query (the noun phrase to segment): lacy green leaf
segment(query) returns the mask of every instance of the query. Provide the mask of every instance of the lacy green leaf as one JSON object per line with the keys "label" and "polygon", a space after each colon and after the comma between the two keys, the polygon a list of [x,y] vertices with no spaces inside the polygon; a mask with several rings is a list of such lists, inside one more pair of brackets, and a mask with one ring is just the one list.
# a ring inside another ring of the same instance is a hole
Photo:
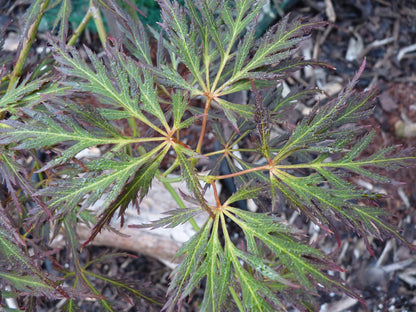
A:
{"label": "lacy green leaf", "polygon": [[[172,102],[171,102],[173,114],[173,128],[178,129],[182,128],[186,128],[186,123],[185,125],[181,124],[182,119],[185,112],[188,106],[188,103],[189,99],[187,96],[183,96],[181,93],[177,92],[177,93],[172,94]],[[191,121],[195,121],[192,118]]]}
{"label": "lacy green leaf", "polygon": [[[348,86],[342,91],[338,97],[323,107],[316,106],[310,114],[300,122],[296,129],[292,134],[288,141],[274,159],[275,163],[285,158],[293,152],[299,149],[307,147],[317,142],[321,142],[330,139],[335,139],[341,135],[344,135],[347,130],[340,128],[339,127],[353,120],[357,121],[359,117],[364,118],[368,115],[369,107],[374,98],[374,90],[370,90],[366,92],[362,93],[358,97],[354,94],[353,89],[357,82],[359,77],[364,69],[365,63],[364,61],[360,68]],[[356,128],[350,127],[348,131],[352,132],[356,131]]]}
{"label": "lacy green leaf", "polygon": [[16,81],[12,86],[0,99],[0,113],[7,111],[13,112],[15,107],[20,105],[22,100],[27,100],[28,96],[36,91],[40,89],[40,88],[45,82],[40,80],[28,81],[27,77],[26,79],[19,84]]}
{"label": "lacy green leaf", "polygon": [[252,198],[256,198],[265,190],[265,186],[263,185],[251,186],[250,184],[246,184],[241,187],[227,199],[224,205],[229,205],[235,202],[242,200],[246,200]]}
{"label": "lacy green leaf", "polygon": [[[184,255],[184,258],[177,268],[175,268],[171,275],[172,279],[171,283],[168,289],[169,298],[162,309],[170,312],[174,311],[177,303],[181,300],[183,291],[190,279],[200,268],[204,264],[203,258],[208,241],[211,227],[213,223],[211,217],[200,229],[177,253],[177,257]],[[198,276],[201,276],[200,272]]]}
{"label": "lacy green leaf", "polygon": [[116,211],[119,210],[118,217],[121,217],[121,226],[123,226],[124,220],[123,216],[129,204],[136,204],[137,201],[143,199],[147,193],[161,162],[166,155],[169,149],[165,147],[158,155],[138,168],[137,171],[131,174],[132,178],[123,188],[118,195],[101,214],[89,237],[84,244],[85,246],[94,239],[103,228],[105,225],[109,225]]}
{"label": "lacy green leaf", "polygon": [[70,15],[72,11],[72,4],[71,0],[61,0],[60,7],[56,18],[53,25],[54,30],[60,23],[59,32],[59,36],[62,40],[66,40],[66,37],[68,33],[68,20]]}
{"label": "lacy green leaf", "polygon": [[215,101],[217,101],[219,105],[223,108],[225,113],[231,112],[232,113],[236,113],[240,116],[247,118],[252,118],[253,116],[253,107],[245,104],[233,103],[220,98],[219,98]]}
{"label": "lacy green leaf", "polygon": [[5,213],[1,207],[0,212],[0,279],[6,280],[17,290],[23,292],[28,292],[35,296],[45,296],[50,299],[70,298],[70,293],[55,281],[56,277],[46,275],[35,263],[29,256],[24,253],[21,247],[25,245],[20,236],[13,227]]}
{"label": "lacy green leaf", "polygon": [[[136,118],[158,132],[165,133],[145,117],[138,105],[139,101],[139,94],[138,89],[131,88],[131,84],[132,80],[139,80],[142,78],[137,78],[138,73],[131,78],[126,74],[127,70],[122,63],[115,62],[109,71],[92,51],[85,47],[85,49],[92,64],[93,68],[92,70],[81,57],[78,51],[71,47],[64,48],[54,44],[55,58],[59,65],[58,70],[65,75],[85,80],[85,84],[74,83],[68,80],[64,84],[83,91],[89,91],[96,95],[108,100],[111,105],[122,108],[128,112],[132,117]],[[115,77],[116,83],[111,79]]]}
{"label": "lacy green leaf", "polygon": [[136,225],[132,225],[129,227],[140,228],[149,228],[153,229],[162,227],[169,228],[173,228],[179,225],[188,222],[192,218],[196,217],[202,213],[201,207],[197,207],[193,208],[182,208],[168,211],[163,213],[168,216],[155,221],[153,221],[149,224]]}
{"label": "lacy green leaf", "polygon": [[141,62],[148,65],[152,64],[149,42],[149,37],[147,33],[145,28],[142,23],[139,19],[133,19],[126,11],[122,9],[117,1],[109,0],[105,1],[105,5],[110,9],[110,11],[119,22],[120,28],[121,33],[125,34],[126,44],[130,52]]}
{"label": "lacy green leaf", "polygon": [[178,157],[181,169],[182,175],[186,182],[189,190],[193,193],[203,207],[206,207],[206,203],[202,192],[200,183],[198,178],[196,172],[194,165],[189,161],[185,155],[187,149],[179,145],[173,145],[174,149]]}
{"label": "lacy green leaf", "polygon": [[[22,207],[18,195],[20,190],[22,190],[28,194],[31,194],[34,190],[31,184],[26,180],[24,167],[16,161],[14,160],[15,156],[13,152],[9,151],[8,152],[0,150],[0,172],[2,179],[3,183],[6,185],[15,206],[20,213],[22,212]],[[47,211],[48,215],[51,214]]]}
{"label": "lacy green leaf", "polygon": [[[124,185],[133,174],[144,164],[150,161],[158,152],[164,148],[165,142],[147,153],[136,158],[131,158],[125,161],[119,161],[100,159],[94,161],[90,161],[86,167],[93,171],[83,177],[79,178],[75,178],[69,183],[62,181],[57,183],[53,183],[49,186],[36,192],[39,196],[43,195],[52,196],[52,198],[49,202],[50,207],[58,209],[58,215],[65,214],[77,207],[80,202],[83,202],[83,207],[87,207],[95,202],[99,199],[105,199],[100,208],[106,209],[110,203],[114,201],[123,189]],[[102,168],[105,168],[108,172],[102,173]],[[84,199],[86,195],[89,195],[86,201]],[[98,171],[98,176],[93,172]]]}
{"label": "lacy green leaf", "polygon": [[[294,281],[297,285],[301,285],[315,293],[315,288],[309,277],[320,283],[330,291],[334,288],[362,301],[361,297],[345,285],[345,283],[338,281],[325,273],[317,264],[318,262],[309,261],[308,259],[324,259],[323,254],[316,249],[294,240],[283,226],[275,222],[271,219],[265,222],[265,218],[259,218],[256,214],[230,207],[224,213],[242,229],[247,239],[251,238],[251,244],[248,244],[248,251],[262,256],[254,242],[256,240],[262,241],[275,255],[279,262],[283,264],[290,272],[294,274]],[[247,280],[253,281],[248,274],[240,270],[241,279],[250,285],[247,289],[247,296],[251,297],[253,284]],[[253,302],[253,298],[248,298],[249,302],[246,304],[261,304],[261,302]],[[260,288],[264,289],[265,285],[263,283]]]}
{"label": "lacy green leaf", "polygon": [[[113,144],[119,147],[132,143],[137,143],[146,141],[150,141],[153,139],[129,138],[122,135],[104,119],[98,114],[88,114],[88,121],[94,125],[100,131],[92,131],[92,128],[86,128],[82,126],[80,122],[75,119],[70,115],[50,107],[50,109],[54,116],[52,116],[44,112],[36,111],[28,109],[22,109],[26,114],[32,118],[32,122],[23,123],[15,120],[7,120],[2,122],[9,127],[0,130],[3,134],[0,139],[0,144],[19,143],[14,148],[19,150],[26,149],[44,147],[52,147],[59,143],[70,143],[75,142],[58,157],[50,161],[43,169],[49,168],[63,163],[74,157],[81,151],[89,147],[104,144]],[[78,115],[82,114],[78,111]]]}
{"label": "lacy green leaf", "polygon": [[206,281],[204,297],[201,307],[201,311],[221,311],[229,305],[226,302],[228,292],[227,288],[230,282],[232,269],[231,263],[231,259],[225,255],[224,251],[217,234],[218,232],[219,219],[218,216],[214,221],[212,232],[213,234],[206,248],[206,253],[207,257],[205,261],[206,265],[204,268],[204,274],[206,274]]}
{"label": "lacy green leaf", "polygon": [[161,15],[163,22],[162,27],[165,31],[172,45],[172,47],[175,51],[176,55],[180,56],[182,61],[191,72],[202,88],[205,89],[205,83],[202,78],[200,68],[199,49],[197,43],[197,33],[193,27],[193,25],[188,23],[188,19],[186,14],[184,8],[180,7],[176,1],[172,3],[166,0],[160,0],[159,4],[161,8]]}

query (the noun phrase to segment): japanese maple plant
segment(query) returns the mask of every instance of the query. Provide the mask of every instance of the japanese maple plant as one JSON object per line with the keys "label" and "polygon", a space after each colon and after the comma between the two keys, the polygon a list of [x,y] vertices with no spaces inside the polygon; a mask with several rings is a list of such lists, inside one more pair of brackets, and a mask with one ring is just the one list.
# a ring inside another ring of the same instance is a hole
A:
{"label": "japanese maple plant", "polygon": [[[305,234],[282,218],[281,206],[289,204],[339,243],[336,224],[340,222],[365,240],[371,254],[369,236],[381,239],[392,236],[413,248],[385,218],[383,210],[374,203],[381,195],[369,192],[354,184],[357,176],[382,182],[389,182],[378,167],[395,169],[415,162],[408,151],[398,151],[396,147],[380,148],[375,154],[360,156],[374,138],[374,131],[361,122],[372,114],[376,89],[358,91],[354,89],[365,66],[365,60],[338,97],[314,105],[309,114],[295,125],[288,122],[288,115],[297,103],[311,99],[321,90],[294,88],[288,93],[284,92],[283,81],[306,66],[332,67],[326,63],[300,58],[298,48],[314,28],[324,27],[326,22],[284,17],[257,39],[256,26],[265,1],[245,0],[186,0],[183,6],[176,1],[160,0],[161,20],[158,27],[144,28],[131,5],[113,0],[91,1],[86,18],[68,39],[68,18],[71,13],[71,1],[54,1],[59,10],[55,28],[49,36],[52,59],[47,56],[39,66],[30,67],[25,61],[43,13],[52,5],[46,0],[37,0],[29,7],[17,59],[11,72],[3,65],[0,99],[0,169],[4,192],[0,210],[0,278],[2,305],[7,309],[3,299],[15,298],[22,309],[35,309],[40,299],[66,299],[65,309],[75,311],[79,299],[96,298],[106,310],[113,310],[112,303],[98,292],[91,280],[100,279],[131,294],[132,300],[143,295],[128,284],[92,273],[79,257],[80,250],[110,225],[111,219],[122,218],[129,204],[141,203],[155,178],[167,185],[178,180],[186,181],[187,189],[176,194],[177,207],[166,207],[166,217],[138,227],[173,227],[190,221],[196,233],[178,252],[179,263],[172,273],[163,310],[175,311],[201,287],[200,311],[282,311],[291,305],[303,310],[315,310],[314,298],[320,291],[345,293],[365,304],[362,298],[333,272],[342,271],[325,253],[305,242]],[[73,47],[91,17],[98,23],[104,53],[97,54],[87,47]],[[67,252],[72,254],[74,272],[65,271],[49,244],[59,232],[65,234]],[[104,9],[116,19],[120,35],[116,38],[106,37],[99,11]],[[220,198],[216,183],[223,180],[231,181],[235,188],[226,199]],[[91,228],[90,238],[83,244],[77,239],[76,225],[83,222]],[[90,147],[101,148],[102,157],[78,159],[77,154]],[[212,187],[216,202],[208,202],[205,194]],[[45,270],[45,260],[57,267],[53,274]],[[98,199],[102,201],[99,212],[89,209]],[[254,201],[249,210],[235,203]],[[198,226],[193,218],[203,214],[205,221]],[[237,102],[241,93],[248,94],[247,101]],[[191,202],[190,208],[184,208],[183,200]],[[25,65],[30,73],[24,74]]]}

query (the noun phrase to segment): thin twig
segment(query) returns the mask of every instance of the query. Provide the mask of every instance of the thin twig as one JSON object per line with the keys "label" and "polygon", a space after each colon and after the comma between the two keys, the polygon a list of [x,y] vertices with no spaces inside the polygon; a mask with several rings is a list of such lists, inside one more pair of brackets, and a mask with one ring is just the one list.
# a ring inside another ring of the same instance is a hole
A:
{"label": "thin twig", "polygon": [[[18,59],[11,74],[10,75],[10,79],[7,91],[9,91],[15,84],[20,77],[29,52],[32,45],[38,29],[41,20],[45,12],[50,0],[45,0],[41,5],[39,12],[36,19],[30,27],[28,31],[27,35],[24,40]],[[1,112],[0,119],[3,119],[4,112]]]}
{"label": "thin twig", "polygon": [[77,28],[68,42],[67,45],[72,46],[73,46],[84,30],[89,22],[91,20],[92,16],[91,8],[89,8],[86,13],[83,19]]}
{"label": "thin twig", "polygon": [[94,1],[92,0],[90,0],[90,8],[92,12],[92,16],[94,20],[102,46],[105,48],[106,46],[106,39],[107,37],[103,21],[100,11],[98,7],[94,5]]}
{"label": "thin twig", "polygon": [[204,114],[201,131],[200,135],[196,149],[196,152],[199,153],[201,152],[202,145],[206,129],[207,124],[208,114],[211,105],[212,99],[212,97],[209,97],[205,105]]}
{"label": "thin twig", "polygon": [[67,44],[70,46],[73,46],[87,26],[91,19],[94,19],[97,29],[100,40],[104,48],[106,44],[106,33],[102,18],[100,13],[99,8],[97,8],[92,0],[90,0],[89,8],[88,9],[83,19],[75,31],[73,35],[70,39]]}

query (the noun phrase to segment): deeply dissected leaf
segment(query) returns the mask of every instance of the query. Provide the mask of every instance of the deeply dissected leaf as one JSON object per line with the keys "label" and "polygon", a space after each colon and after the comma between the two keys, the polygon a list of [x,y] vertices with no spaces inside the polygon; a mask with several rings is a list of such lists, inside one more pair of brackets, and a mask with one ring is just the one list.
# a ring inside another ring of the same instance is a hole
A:
{"label": "deeply dissected leaf", "polygon": [[[307,34],[314,28],[324,26],[325,22],[315,22],[303,23],[299,20],[295,20],[290,23],[287,16],[280,22],[266,32],[256,45],[256,50],[253,57],[238,71],[233,74],[231,78],[220,87],[221,90],[244,78],[252,77],[254,79],[267,79],[267,72],[259,76],[253,76],[253,72],[258,71],[262,66],[279,64],[279,62],[288,58],[295,52],[299,43],[306,38]],[[271,72],[273,72],[273,66],[271,66]]]}
{"label": "deeply dissected leaf", "polygon": [[237,52],[235,63],[232,75],[233,76],[240,72],[240,71],[247,61],[249,54],[254,45],[255,33],[256,28],[255,25],[257,21],[254,18],[253,21],[248,25],[248,29],[243,39],[240,43],[238,47]]}
{"label": "deeply dissected leaf", "polygon": [[[90,110],[88,116],[89,122],[95,126],[96,131],[93,131],[94,127],[88,128],[83,127],[80,122],[67,113],[49,107],[50,112],[54,114],[53,116],[43,112],[26,109],[22,109],[26,114],[32,118],[32,123],[24,123],[14,120],[7,120],[2,122],[9,127],[0,130],[4,134],[0,139],[0,144],[19,143],[14,149],[27,149],[39,147],[51,147],[59,143],[66,143],[77,142],[67,149],[58,157],[49,162],[43,170],[64,163],[75,156],[81,151],[89,147],[102,144],[112,144],[120,146],[135,142],[151,141],[153,139],[129,138],[122,135],[103,118],[98,114],[94,114],[94,110]],[[81,115],[79,110],[77,114]]]}
{"label": "deeply dissected leaf", "polygon": [[189,161],[184,153],[186,149],[180,145],[174,145],[174,149],[177,155],[181,167],[182,175],[187,184],[189,190],[193,193],[200,203],[201,206],[205,208],[207,207],[201,188],[201,186],[198,178],[193,164]]}
{"label": "deeply dissected leaf", "polygon": [[178,129],[179,129],[184,126],[181,126],[181,122],[184,114],[188,106],[188,103],[189,99],[187,96],[183,97],[180,93],[176,93],[172,94],[172,103],[171,101],[173,116],[173,128]]}
{"label": "deeply dissected leaf", "polygon": [[[66,214],[74,209],[82,202],[84,208],[100,199],[105,200],[101,205],[103,210],[109,206],[118,196],[129,179],[141,166],[147,163],[164,148],[165,144],[161,144],[149,152],[137,158],[131,158],[125,161],[119,161],[100,159],[88,162],[87,167],[91,172],[85,176],[80,178],[73,178],[72,183],[66,183],[63,181],[59,183],[53,184],[44,189],[37,191],[36,195],[41,196],[53,196],[48,205],[58,210],[58,215]],[[103,169],[110,171],[105,174],[101,174]],[[86,195],[89,195],[87,201],[82,201]],[[98,176],[93,172],[99,172]]]}
{"label": "deeply dissected leaf", "polygon": [[257,198],[260,194],[261,192],[265,190],[265,186],[264,185],[252,186],[248,184],[242,187],[241,187],[227,199],[224,205],[229,205],[233,203],[238,201],[243,200],[254,198]]}
{"label": "deeply dissected leaf", "polygon": [[168,211],[164,213],[170,216],[151,222],[150,224],[136,225],[131,225],[128,227],[139,228],[149,228],[153,229],[161,227],[173,228],[179,225],[188,222],[192,218],[196,217],[198,215],[202,212],[200,206],[195,208],[184,208]]}
{"label": "deeply dissected leaf", "polygon": [[198,35],[195,28],[189,28],[189,25],[194,26],[188,23],[188,18],[183,8],[176,2],[171,3],[170,1],[164,0],[160,0],[159,4],[161,8],[161,16],[163,21],[162,27],[167,34],[172,46],[175,50],[176,54],[180,56],[183,63],[186,65],[202,88],[206,87],[201,75],[199,54],[197,42],[197,37]]}
{"label": "deeply dissected leaf", "polygon": [[240,116],[247,118],[251,118],[253,115],[253,108],[250,106],[245,104],[233,103],[230,102],[220,98],[216,100],[220,106],[224,109],[225,114],[230,113],[237,113],[239,117]]}
{"label": "deeply dissected leaf", "polygon": [[59,32],[59,36],[61,40],[65,41],[68,33],[68,20],[70,15],[72,11],[72,4],[71,0],[61,0],[60,7],[56,18],[54,23],[53,28],[56,28],[60,23]]}
{"label": "deeply dissected leaf", "polygon": [[[253,241],[248,246],[248,252],[258,253],[258,248],[253,246],[254,239],[261,241],[275,254],[277,258],[289,271],[293,273],[296,283],[305,287],[314,292],[315,288],[311,282],[310,277],[314,280],[322,284],[329,291],[334,289],[334,288],[362,301],[362,298],[349,288],[342,282],[338,281],[328,275],[315,265],[307,260],[311,257],[313,258],[324,259],[323,255],[317,250],[313,248],[294,241],[286,232],[283,226],[275,222],[270,218],[269,220],[260,217],[256,214],[229,207],[225,214],[241,227],[247,239]],[[241,273],[243,277],[248,278],[246,273]],[[264,285],[256,287],[264,287]],[[246,300],[254,300],[250,298]]]}
{"label": "deeply dissected leaf", "polygon": [[23,173],[25,169],[20,164],[13,160],[13,154],[9,152],[1,151],[0,158],[0,169],[1,177],[0,181],[5,184],[9,192],[15,206],[20,213],[22,213],[22,208],[18,196],[19,189],[23,190],[26,194],[30,194],[33,192],[33,188],[26,179]]}
{"label": "deeply dissected leaf", "polygon": [[[107,100],[112,105],[118,108],[122,108],[128,112],[131,116],[136,118],[153,129],[163,134],[164,132],[152,123],[143,113],[139,107],[139,95],[138,88],[131,87],[131,81],[140,80],[140,77],[135,77],[140,74],[136,71],[136,74],[130,77],[126,74],[129,67],[124,68],[123,63],[116,63],[108,70],[93,52],[87,48],[85,48],[88,55],[93,66],[94,70],[89,67],[81,57],[78,51],[70,47],[66,49],[54,44],[55,53],[55,57],[60,66],[58,69],[65,75],[70,76],[85,80],[84,84],[73,83],[68,81],[64,84],[78,89],[82,86],[81,90],[91,92],[97,96]],[[113,77],[118,83],[112,82]],[[132,70],[128,73],[134,74]],[[126,66],[131,63],[126,62]]]}
{"label": "deeply dissected leaf", "polygon": [[25,244],[20,237],[19,233],[14,229],[4,211],[2,207],[0,210],[0,279],[7,280],[17,291],[30,293],[34,296],[45,296],[50,299],[69,298],[71,293],[64,289],[60,284],[55,281],[56,277],[46,275],[35,263],[28,255],[24,253],[20,246]]}
{"label": "deeply dissected leaf", "polygon": [[16,55],[20,54],[23,47],[23,44],[24,40],[22,40],[22,39],[27,37],[30,30],[35,21],[38,17],[39,14],[43,14],[42,9],[41,11],[42,6],[43,6],[49,2],[48,0],[36,0],[31,2],[31,5],[26,12],[22,18],[22,21],[24,21],[23,27],[20,33],[19,44],[16,53]]}
{"label": "deeply dissected leaf", "polygon": [[266,159],[270,160],[270,152],[269,148],[270,144],[269,139],[270,141],[270,135],[269,114],[264,106],[262,101],[261,96],[253,80],[250,80],[252,85],[254,96],[255,94],[255,104],[256,110],[254,114],[254,120],[260,140],[259,145],[259,149],[261,153]]}
{"label": "deeply dissected leaf", "polygon": [[228,304],[226,303],[227,295],[227,287],[230,282],[232,268],[230,258],[226,257],[217,234],[218,228],[219,218],[215,218],[212,232],[215,233],[211,237],[206,249],[207,256],[205,269],[206,275],[206,284],[204,296],[201,307],[202,310],[211,311],[222,311]]}
{"label": "deeply dissected leaf", "polygon": [[[65,216],[62,220],[62,224],[65,230],[65,238],[70,249],[72,256],[72,260],[71,267],[74,274],[76,278],[74,282],[73,289],[76,289],[80,293],[88,294],[89,298],[99,299],[104,308],[105,308],[109,311],[113,311],[109,304],[98,290],[93,287],[92,283],[88,279],[85,268],[81,263],[80,255],[79,251],[80,243],[76,236],[76,231],[75,227],[76,221],[75,214],[72,213]],[[68,310],[74,309],[74,303],[75,299],[71,298],[68,304]]]}
{"label": "deeply dissected leaf", "polygon": [[326,25],[326,22],[320,21],[304,22],[300,20],[295,20],[289,23],[289,16],[286,16],[277,24],[269,29],[260,39],[254,56],[245,69],[248,72],[263,65],[276,64],[283,58],[287,58],[285,52],[297,48],[298,44],[303,40],[313,28],[321,27]]}
{"label": "deeply dissected leaf", "polygon": [[[294,177],[280,170],[272,171],[276,178],[272,178],[272,185],[280,190],[294,205],[298,207],[317,224],[329,232],[333,227],[332,222],[334,216],[354,230],[367,241],[367,235],[373,235],[381,239],[380,232],[387,233],[394,236],[405,243],[411,248],[415,248],[399,235],[394,227],[387,224],[383,218],[384,213],[379,209],[357,204],[358,201],[365,202],[372,198],[376,198],[377,194],[362,190],[334,174],[331,170],[343,168],[379,181],[386,181],[385,177],[361,167],[366,166],[376,166],[381,165],[387,168],[390,164],[394,166],[414,160],[410,157],[384,158],[386,151],[378,153],[374,157],[370,156],[373,161],[359,160],[353,161],[371,140],[372,134],[366,136],[338,161],[329,162],[317,161],[302,165],[305,168],[315,169],[320,175],[312,174],[306,177]],[[330,182],[331,188],[323,188],[319,186],[326,181]],[[382,164],[377,164],[378,159]]]}
{"label": "deeply dissected leaf", "polygon": [[[209,239],[209,233],[213,223],[211,217],[192,238],[178,251],[177,256],[186,255],[181,263],[172,273],[172,280],[168,290],[170,296],[163,309],[169,312],[174,311],[177,303],[181,300],[183,291],[190,279],[198,270],[201,270],[201,264],[203,264],[203,257],[205,253],[204,251]],[[198,276],[204,277],[200,272]]]}
{"label": "deeply dissected leaf", "polygon": [[[364,61],[354,78],[342,93],[328,104],[318,108],[317,106],[297,127],[288,141],[275,158],[274,161],[280,161],[284,159],[294,151],[298,149],[310,146],[317,142],[321,142],[330,139],[335,139],[340,135],[344,134],[347,130],[338,127],[352,121],[357,121],[359,117],[363,118],[368,115],[369,106],[373,100],[375,95],[374,90],[363,93],[359,96],[355,96],[353,89],[360,75],[364,69],[365,63]],[[352,126],[348,131],[351,132],[355,130]]]}
{"label": "deeply dissected leaf", "polygon": [[167,131],[169,131],[169,127],[166,120],[164,113],[161,108],[158,100],[156,91],[153,86],[153,81],[152,77],[148,71],[144,71],[144,83],[141,81],[138,82],[138,86],[140,90],[140,100],[142,101],[144,110],[156,116],[163,125]]}
{"label": "deeply dissected leaf", "polygon": [[139,167],[137,171],[133,173],[133,178],[124,187],[120,192],[120,193],[108,207],[101,214],[98,221],[92,230],[91,236],[86,241],[83,245],[84,246],[93,240],[106,224],[109,224],[117,209],[119,212],[118,217],[121,217],[121,226],[123,226],[124,220],[123,215],[129,204],[135,204],[137,200],[142,200],[147,193],[156,173],[161,161],[162,161],[169,149],[165,147],[158,155],[146,163]]}
{"label": "deeply dissected leaf", "polygon": [[123,10],[117,2],[113,0],[108,1],[108,7],[112,12],[120,23],[121,29],[120,28],[121,33],[125,34],[128,48],[133,54],[136,58],[145,64],[152,65],[150,48],[148,43],[149,39],[144,27],[140,20],[134,20],[128,13]]}
{"label": "deeply dissected leaf", "polygon": [[0,99],[0,113],[13,109],[20,104],[23,99],[27,100],[28,95],[32,94],[33,92],[38,90],[42,85],[45,81],[35,80],[29,82],[27,78],[17,85],[17,81]]}
{"label": "deeply dissected leaf", "polygon": [[[221,311],[228,306],[227,300],[227,287],[230,281],[232,269],[230,258],[226,257],[218,236],[219,224],[219,215],[217,215],[213,222],[210,218],[195,236],[199,239],[193,238],[187,243],[186,249],[181,249],[178,253],[178,255],[186,251],[185,259],[181,264],[174,272],[172,284],[168,291],[174,294],[164,307],[168,311],[174,311],[176,303],[178,304],[194,291],[205,277],[206,280],[205,294],[201,309],[204,311]],[[213,232],[209,235],[209,230]]]}

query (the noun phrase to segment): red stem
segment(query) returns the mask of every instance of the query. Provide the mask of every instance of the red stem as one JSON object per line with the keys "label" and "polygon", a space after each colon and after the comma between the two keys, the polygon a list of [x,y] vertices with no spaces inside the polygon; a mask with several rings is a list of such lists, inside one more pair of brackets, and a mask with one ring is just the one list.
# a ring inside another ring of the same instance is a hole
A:
{"label": "red stem", "polygon": [[205,107],[204,111],[204,115],[202,125],[201,131],[199,139],[196,150],[197,153],[200,153],[201,151],[203,141],[206,129],[208,114],[211,103],[213,98],[212,97],[208,97]]}

